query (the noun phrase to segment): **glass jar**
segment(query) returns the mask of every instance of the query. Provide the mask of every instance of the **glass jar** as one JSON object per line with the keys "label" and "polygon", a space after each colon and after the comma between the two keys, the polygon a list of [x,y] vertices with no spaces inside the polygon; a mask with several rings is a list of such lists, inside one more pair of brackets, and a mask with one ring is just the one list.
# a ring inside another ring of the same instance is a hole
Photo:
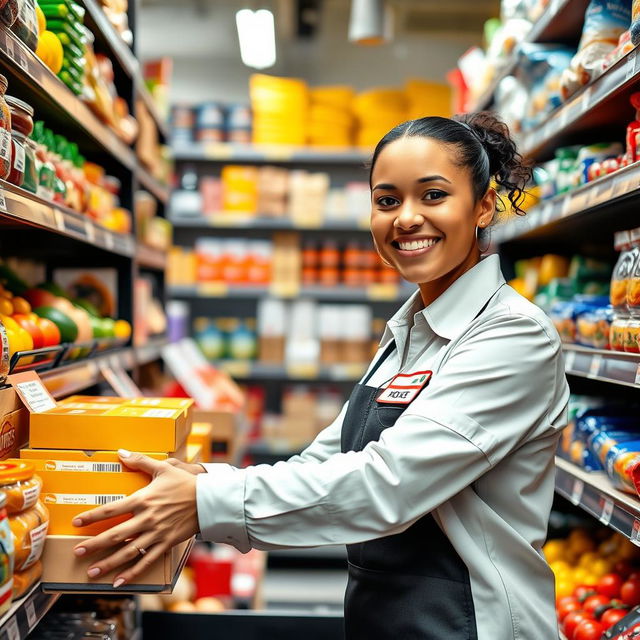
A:
{"label": "glass jar", "polygon": [[0,615],[4,613],[10,608],[13,592],[14,547],[14,541],[6,508],[7,497],[0,492]]}
{"label": "glass jar", "polygon": [[35,141],[30,138],[25,138],[25,158],[24,179],[22,184],[22,188],[32,193],[36,194],[38,190],[38,179],[39,173],[38,164],[36,156],[37,148]]}
{"label": "glass jar", "polygon": [[0,74],[0,179],[6,179],[9,174],[11,167],[11,115],[9,107],[5,99],[5,94],[8,84],[7,78]]}
{"label": "glass jar", "polygon": [[33,115],[35,110],[27,103],[12,96],[6,95],[5,99],[10,110],[11,116],[11,127],[12,131],[16,131],[28,137],[32,134],[34,127]]}
{"label": "glass jar", "polygon": [[39,499],[43,482],[35,473],[35,467],[32,463],[21,460],[6,460],[0,463],[0,491],[7,497],[6,510],[9,515],[14,515],[33,507]]}
{"label": "glass jar", "polygon": [[25,155],[26,137],[22,134],[16,132],[12,132],[12,137],[11,144],[12,148],[11,163],[11,169],[7,181],[19,187],[23,186],[25,167]]}
{"label": "glass jar", "polygon": [[39,499],[33,507],[13,516],[9,516],[9,524],[14,537],[15,553],[15,572],[24,571],[36,563],[41,558],[49,523],[49,511]]}

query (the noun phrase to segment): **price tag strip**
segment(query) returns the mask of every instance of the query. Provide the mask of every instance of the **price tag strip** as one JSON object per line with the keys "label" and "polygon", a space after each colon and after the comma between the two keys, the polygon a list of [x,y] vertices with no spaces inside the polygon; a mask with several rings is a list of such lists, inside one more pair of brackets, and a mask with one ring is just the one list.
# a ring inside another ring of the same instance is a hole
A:
{"label": "price tag strip", "polygon": [[0,188],[0,207],[3,211],[7,211],[7,204],[5,196],[3,191]]}
{"label": "price tag strip", "polygon": [[574,482],[571,495],[571,501],[576,507],[580,502],[583,494],[584,488],[584,482],[577,478]]}
{"label": "price tag strip", "polygon": [[29,628],[29,632],[37,625],[38,621],[33,600],[29,600],[25,605],[25,611]]}
{"label": "price tag strip", "polygon": [[566,353],[565,360],[565,370],[568,371],[573,371],[575,363],[576,353],[575,351],[568,351],[570,352]]}
{"label": "price tag strip", "polygon": [[15,614],[8,622],[6,626],[6,636],[8,640],[21,640],[21,636],[18,625],[17,620]]}
{"label": "price tag strip", "polygon": [[635,73],[636,69],[636,55],[637,51],[634,49],[628,54],[626,62],[625,76],[625,80],[629,80]]}
{"label": "price tag strip", "polygon": [[640,522],[638,519],[634,519],[634,523],[633,524],[631,533],[629,538],[631,542],[637,546],[640,546]]}
{"label": "price tag strip", "polygon": [[614,505],[613,501],[608,498],[601,498],[600,504],[602,510],[600,515],[599,520],[603,525],[607,526],[610,524],[612,515],[613,513]]}
{"label": "price tag strip", "polygon": [[599,354],[595,354],[592,358],[590,366],[589,371],[588,377],[597,377],[600,371],[602,360],[602,356]]}

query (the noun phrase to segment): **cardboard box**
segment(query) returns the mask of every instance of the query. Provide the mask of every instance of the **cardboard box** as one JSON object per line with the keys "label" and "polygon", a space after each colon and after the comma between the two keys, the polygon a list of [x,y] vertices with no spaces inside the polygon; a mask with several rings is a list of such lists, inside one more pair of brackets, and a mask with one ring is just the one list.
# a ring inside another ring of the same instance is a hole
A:
{"label": "cardboard box", "polygon": [[26,408],[24,408],[19,397],[13,388],[9,387],[0,390],[0,460],[13,457],[17,457],[19,449],[28,443],[29,429],[29,414]]}
{"label": "cardboard box", "polygon": [[187,447],[186,462],[191,464],[195,464],[203,462],[203,458],[202,454],[203,452],[203,448],[201,444],[191,444],[187,443]]}
{"label": "cardboard box", "polygon": [[193,542],[193,538],[174,547],[155,562],[142,574],[131,583],[114,590],[112,585],[117,573],[113,572],[91,579],[87,578],[87,570],[96,561],[113,553],[113,549],[107,552],[86,557],[76,557],[73,553],[73,548],[88,538],[84,536],[47,535],[42,558],[43,567],[42,584],[43,590],[49,592],[61,591],[75,593],[171,593],[177,579],[184,566]]}
{"label": "cardboard box", "polygon": [[39,413],[32,413],[30,417],[30,435],[29,444],[31,448],[98,450],[114,450],[125,448],[134,451],[170,452],[178,450],[186,439],[191,428],[185,410],[122,405],[114,407],[107,404],[100,408],[84,409],[62,404],[52,409]]}
{"label": "cardboard box", "polygon": [[194,444],[201,445],[202,449],[201,454],[202,458],[201,461],[206,463],[210,462],[211,456],[213,433],[213,424],[206,422],[194,422],[190,433],[187,439],[187,445]]}
{"label": "cardboard box", "polygon": [[211,411],[194,409],[194,423],[206,422],[212,424],[211,462],[224,462],[232,464],[237,462],[236,458],[242,444],[242,440],[246,435],[241,423],[242,417],[241,412],[227,411]]}
{"label": "cardboard box", "polygon": [[150,476],[141,472],[103,473],[84,473],[72,471],[50,471],[41,469],[37,472],[43,481],[41,499],[50,512],[49,533],[53,535],[96,535],[130,518],[129,514],[113,518],[80,528],[73,527],[71,521],[80,513],[123,498],[148,485],[151,480]]}
{"label": "cardboard box", "polygon": [[[56,449],[33,449],[25,448],[19,451],[19,457],[33,462],[38,470],[42,469],[52,471],[81,472],[118,472],[139,473],[129,469],[121,463],[116,451],[91,451]],[[143,454],[158,460],[166,460],[169,456],[165,453],[148,453]]]}

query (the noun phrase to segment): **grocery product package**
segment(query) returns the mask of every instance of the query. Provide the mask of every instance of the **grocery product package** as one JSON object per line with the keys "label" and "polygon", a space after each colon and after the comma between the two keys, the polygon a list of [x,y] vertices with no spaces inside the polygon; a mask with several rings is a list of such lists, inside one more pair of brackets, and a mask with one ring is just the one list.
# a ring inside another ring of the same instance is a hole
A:
{"label": "grocery product package", "polygon": [[584,25],[578,51],[572,60],[569,68],[564,71],[561,81],[562,98],[566,100],[584,86],[600,75],[603,71],[605,58],[618,44],[619,39],[623,32],[629,29],[631,21],[631,0],[591,0],[586,10]]}

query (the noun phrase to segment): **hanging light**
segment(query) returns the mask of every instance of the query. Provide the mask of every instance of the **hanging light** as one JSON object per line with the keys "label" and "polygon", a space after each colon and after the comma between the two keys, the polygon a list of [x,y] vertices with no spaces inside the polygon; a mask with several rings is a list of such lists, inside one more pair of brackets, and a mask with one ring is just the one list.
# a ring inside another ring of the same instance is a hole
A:
{"label": "hanging light", "polygon": [[386,5],[384,0],[352,0],[348,35],[349,41],[364,45],[378,45],[392,40],[392,16],[390,7]]}
{"label": "hanging light", "polygon": [[258,69],[263,69],[273,66],[276,61],[276,51],[274,17],[271,11],[264,9],[253,11],[249,9],[244,9],[236,12],[236,22],[242,62],[247,66]]}

